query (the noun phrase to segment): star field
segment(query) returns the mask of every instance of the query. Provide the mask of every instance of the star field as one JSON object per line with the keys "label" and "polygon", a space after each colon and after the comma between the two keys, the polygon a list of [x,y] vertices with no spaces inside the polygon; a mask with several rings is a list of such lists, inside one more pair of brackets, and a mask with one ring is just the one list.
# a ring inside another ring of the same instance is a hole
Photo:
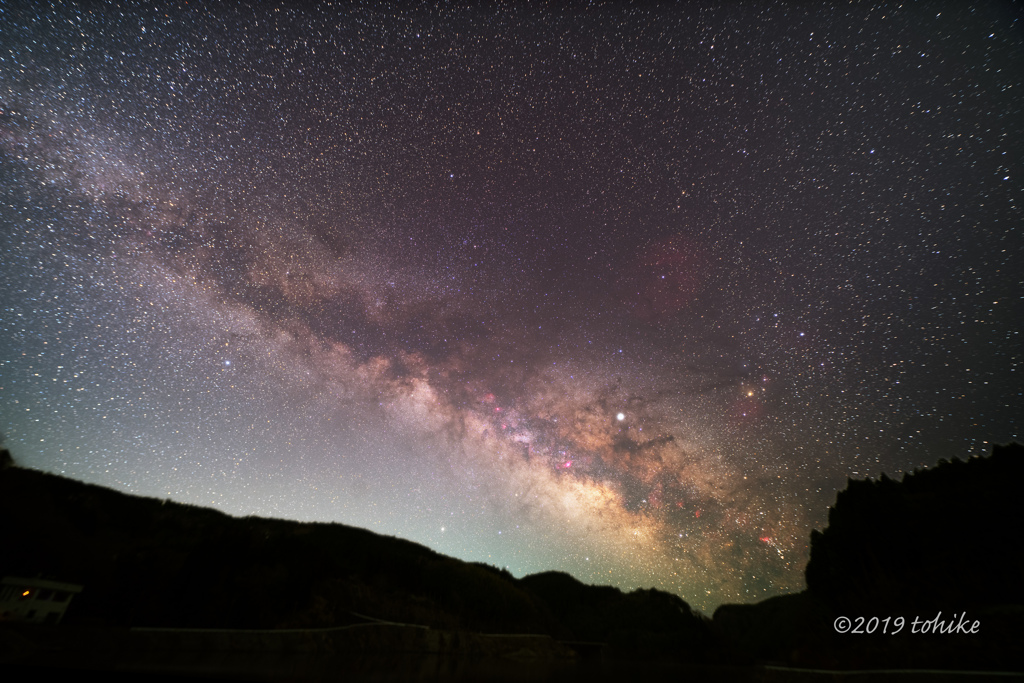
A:
{"label": "star field", "polygon": [[849,477],[893,475],[1021,437],[1021,209],[1024,148],[1024,22],[1012,2],[806,5],[802,3],[386,5],[372,3],[310,9],[230,4],[56,5],[0,4],[0,426],[18,463],[135,493],[216,507],[230,513],[342,522],[417,541],[448,555],[529,573],[560,568],[587,582],[669,590],[701,609],[802,589],[810,530],[825,527],[828,507]]}

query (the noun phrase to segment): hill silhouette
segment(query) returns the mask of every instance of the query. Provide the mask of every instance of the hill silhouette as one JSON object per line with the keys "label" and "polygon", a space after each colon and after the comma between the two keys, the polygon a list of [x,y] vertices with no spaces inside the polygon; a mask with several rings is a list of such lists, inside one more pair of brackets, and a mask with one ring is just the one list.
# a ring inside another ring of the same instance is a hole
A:
{"label": "hill silhouette", "polygon": [[614,587],[586,585],[566,573],[553,571],[523,577],[519,583],[542,599],[568,631],[578,640],[603,642],[610,645],[613,653],[631,656],[662,656],[668,653],[693,661],[701,660],[711,645],[708,625],[704,619],[697,618],[684,601],[676,595],[652,589],[640,589],[626,594]]}
{"label": "hill silhouette", "polygon": [[[358,623],[370,619],[442,629],[501,634],[541,633],[563,640],[606,642],[614,630],[619,645],[644,639],[629,632],[707,634],[706,622],[677,596],[653,590],[624,594],[617,588],[587,586],[563,574],[562,583],[572,583],[577,601],[560,600],[549,590],[551,575],[515,579],[508,571],[444,556],[416,543],[340,524],[306,523],[252,517],[236,518],[210,509],[130,495],[33,470],[10,466],[0,471],[0,515],[10,523],[0,570],[4,575],[39,576],[86,586],[69,610],[64,623],[125,627],[234,628],[254,629],[319,628]],[[592,620],[592,605],[601,605],[601,619]]]}

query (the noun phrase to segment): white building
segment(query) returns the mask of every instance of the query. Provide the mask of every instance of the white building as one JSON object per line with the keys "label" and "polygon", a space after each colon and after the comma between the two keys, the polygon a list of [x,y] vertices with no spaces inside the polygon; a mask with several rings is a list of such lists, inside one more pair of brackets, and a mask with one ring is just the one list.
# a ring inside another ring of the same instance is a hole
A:
{"label": "white building", "polygon": [[73,596],[84,589],[81,585],[52,581],[43,579],[8,576],[0,579],[0,621],[7,620],[38,623],[56,624],[60,622]]}

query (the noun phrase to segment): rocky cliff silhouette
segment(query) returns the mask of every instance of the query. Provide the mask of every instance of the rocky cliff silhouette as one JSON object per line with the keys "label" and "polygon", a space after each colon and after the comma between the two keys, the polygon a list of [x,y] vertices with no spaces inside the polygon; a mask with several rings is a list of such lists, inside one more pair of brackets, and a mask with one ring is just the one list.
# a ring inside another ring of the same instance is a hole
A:
{"label": "rocky cliff silhouette", "polygon": [[1016,539],[1022,519],[1020,497],[1024,474],[1024,447],[1016,445],[994,447],[991,457],[939,462],[937,467],[906,474],[900,483],[883,475],[877,480],[850,481],[829,512],[828,527],[822,532],[812,532],[810,557],[806,570],[807,589],[838,611],[884,608],[984,609],[1004,604],[1024,604],[1024,547]]}
{"label": "rocky cliff silhouette", "polygon": [[[906,474],[899,483],[883,474],[878,480],[850,480],[830,510],[826,530],[812,532],[810,557],[806,570],[807,590],[800,594],[775,597],[755,605],[723,605],[714,613],[714,630],[734,659],[774,661],[825,668],[895,667],[1024,670],[1024,547],[1016,540],[1021,525],[1020,489],[1024,476],[1024,447],[1018,444],[994,447],[991,457],[942,461],[935,467]],[[921,623],[914,634],[913,618],[930,619],[940,616],[941,621],[979,621],[978,633],[925,633]],[[844,616],[853,620],[848,633],[838,633],[835,620]],[[897,617],[904,617],[904,627],[893,636]],[[885,634],[880,620],[890,617]],[[862,616],[861,633],[853,632]]]}

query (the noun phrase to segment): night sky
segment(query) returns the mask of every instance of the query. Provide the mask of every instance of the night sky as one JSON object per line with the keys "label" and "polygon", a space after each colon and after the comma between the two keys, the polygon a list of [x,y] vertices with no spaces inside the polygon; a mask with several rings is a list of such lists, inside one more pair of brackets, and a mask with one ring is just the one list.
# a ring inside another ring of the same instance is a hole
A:
{"label": "night sky", "polygon": [[448,555],[508,568],[515,576],[559,568],[588,583],[667,589],[702,610],[801,589],[811,529],[825,527],[828,508],[847,481],[987,453],[993,443],[1022,438],[1022,189],[1024,149],[1024,20],[1013,2],[944,3],[492,4],[471,6],[355,4],[309,11],[292,5],[0,3],[0,429],[19,464],[130,492],[214,507],[232,514],[339,522],[417,541]]}

